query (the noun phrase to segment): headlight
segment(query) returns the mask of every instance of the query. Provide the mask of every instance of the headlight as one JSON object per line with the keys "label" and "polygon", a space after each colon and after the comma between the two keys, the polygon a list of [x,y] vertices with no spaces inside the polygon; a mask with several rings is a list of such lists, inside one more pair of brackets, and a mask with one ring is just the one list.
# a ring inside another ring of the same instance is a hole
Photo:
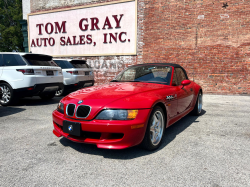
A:
{"label": "headlight", "polygon": [[59,103],[57,107],[57,111],[63,114],[64,114],[64,104],[60,102]]}
{"label": "headlight", "polygon": [[131,120],[135,119],[138,113],[138,110],[103,110],[96,118],[96,119],[109,120]]}

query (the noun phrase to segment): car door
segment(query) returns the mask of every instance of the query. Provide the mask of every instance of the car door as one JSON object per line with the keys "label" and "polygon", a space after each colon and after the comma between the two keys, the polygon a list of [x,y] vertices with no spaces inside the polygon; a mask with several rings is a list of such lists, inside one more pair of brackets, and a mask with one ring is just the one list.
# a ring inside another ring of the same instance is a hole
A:
{"label": "car door", "polygon": [[172,94],[167,94],[166,97],[167,103],[166,105],[170,107],[168,107],[168,111],[170,118],[171,118],[175,117],[177,114],[178,101],[177,98],[178,98],[177,96],[179,92],[180,89],[179,88],[177,85],[178,84],[177,82],[177,78],[175,73],[174,72],[172,83],[172,87],[169,93],[170,93]]}
{"label": "car door", "polygon": [[194,93],[193,89],[193,85],[192,81],[191,84],[183,86],[181,83],[183,80],[187,80],[188,79],[186,75],[182,69],[183,68],[175,68],[174,74],[175,72],[177,79],[177,90],[176,90],[178,102],[177,114],[183,113],[185,111],[190,107],[191,102],[193,98],[193,93]]}
{"label": "car door", "polygon": [[3,61],[2,54],[0,54],[0,80],[1,78],[1,77],[3,69]]}

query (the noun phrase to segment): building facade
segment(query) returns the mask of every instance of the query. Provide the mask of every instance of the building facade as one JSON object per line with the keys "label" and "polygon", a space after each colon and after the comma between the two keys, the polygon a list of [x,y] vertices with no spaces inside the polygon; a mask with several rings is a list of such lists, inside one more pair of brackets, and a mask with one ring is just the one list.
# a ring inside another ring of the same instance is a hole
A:
{"label": "building facade", "polygon": [[250,95],[250,16],[250,2],[242,0],[221,1],[199,0],[123,0],[119,1],[115,0],[23,0],[23,19],[28,21],[28,51],[41,52],[54,56],[65,58],[72,57],[86,60],[94,68],[96,84],[100,84],[110,81],[125,67],[135,64],[148,63],[177,63],[183,66],[187,71],[190,80],[194,80],[202,86],[205,93],[218,94],[237,94]]}

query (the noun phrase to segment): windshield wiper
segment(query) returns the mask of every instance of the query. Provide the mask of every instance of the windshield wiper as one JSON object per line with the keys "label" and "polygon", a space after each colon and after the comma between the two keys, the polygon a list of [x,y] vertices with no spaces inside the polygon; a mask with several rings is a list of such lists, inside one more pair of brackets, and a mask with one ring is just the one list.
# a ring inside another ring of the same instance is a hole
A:
{"label": "windshield wiper", "polygon": [[111,80],[113,81],[109,81],[112,82],[121,82],[117,80]]}

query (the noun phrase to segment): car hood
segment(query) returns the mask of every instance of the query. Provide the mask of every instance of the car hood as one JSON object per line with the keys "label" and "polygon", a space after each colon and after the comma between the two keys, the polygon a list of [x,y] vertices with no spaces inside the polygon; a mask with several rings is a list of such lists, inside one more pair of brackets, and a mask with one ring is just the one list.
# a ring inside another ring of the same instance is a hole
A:
{"label": "car hood", "polygon": [[[111,82],[111,83],[82,89],[72,93],[65,97],[62,102],[66,104],[73,103],[77,105],[78,102],[82,100],[81,105],[87,105],[92,107],[91,112],[89,116],[86,120],[91,119],[101,110],[104,108],[117,108],[130,109],[131,106],[124,104],[124,98],[128,103],[131,98],[137,98],[139,93],[141,97],[137,99],[140,100],[144,97],[143,101],[145,104],[145,100],[150,99],[150,95],[148,98],[146,93],[150,92],[168,87],[170,87],[166,85],[149,83],[133,82],[128,82],[124,83],[118,82]],[[145,108],[145,106],[138,105],[140,106],[134,106],[137,108]],[[119,103],[120,99],[122,101],[120,106]]]}

